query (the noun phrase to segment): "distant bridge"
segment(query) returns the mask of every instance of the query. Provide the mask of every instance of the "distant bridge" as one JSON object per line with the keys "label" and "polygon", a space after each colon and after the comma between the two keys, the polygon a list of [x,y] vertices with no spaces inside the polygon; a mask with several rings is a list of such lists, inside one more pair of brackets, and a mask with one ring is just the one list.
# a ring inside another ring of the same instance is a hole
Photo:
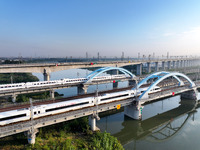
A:
{"label": "distant bridge", "polygon": [[168,69],[173,68],[178,68],[194,66],[198,64],[199,64],[199,58],[185,58],[165,59],[152,59],[148,58],[150,59],[142,59],[126,61],[119,61],[91,62],[87,62],[67,63],[47,63],[23,64],[10,64],[0,65],[0,73],[26,73],[24,72],[31,73],[43,73],[44,77],[44,80],[50,80],[50,73],[53,72],[70,69],[84,68],[105,67],[109,66],[112,67],[121,67],[125,66],[136,65],[137,67],[137,75],[141,75],[142,73],[142,69],[143,65],[141,64],[147,64],[147,73],[151,72],[151,66],[154,65],[155,69],[155,71],[159,71],[159,64],[162,63],[162,70],[165,70],[166,65]]}

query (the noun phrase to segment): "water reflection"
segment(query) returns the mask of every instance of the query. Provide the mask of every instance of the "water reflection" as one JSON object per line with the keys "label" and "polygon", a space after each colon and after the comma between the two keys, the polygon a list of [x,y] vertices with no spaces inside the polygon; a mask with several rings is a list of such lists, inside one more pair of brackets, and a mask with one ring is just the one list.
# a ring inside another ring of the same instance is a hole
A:
{"label": "water reflection", "polygon": [[[181,149],[177,147],[180,147],[183,149],[188,149],[188,146],[182,147],[185,143],[180,144],[180,139],[182,140],[184,139],[182,134],[187,131],[191,130],[188,124],[192,124],[200,127],[200,117],[197,124],[194,123],[195,118],[193,113],[196,113],[199,106],[195,101],[189,100],[180,100],[179,96],[175,97],[156,102],[157,103],[147,105],[143,108],[147,108],[143,114],[144,118],[140,121],[137,121],[124,116],[123,112],[118,113],[113,115],[109,115],[105,117],[101,118],[101,119],[97,124],[103,132],[105,130],[118,138],[123,145],[125,149],[168,149]],[[195,150],[198,147],[193,146]],[[192,137],[188,137],[187,140]],[[168,145],[171,143],[174,145]]]}

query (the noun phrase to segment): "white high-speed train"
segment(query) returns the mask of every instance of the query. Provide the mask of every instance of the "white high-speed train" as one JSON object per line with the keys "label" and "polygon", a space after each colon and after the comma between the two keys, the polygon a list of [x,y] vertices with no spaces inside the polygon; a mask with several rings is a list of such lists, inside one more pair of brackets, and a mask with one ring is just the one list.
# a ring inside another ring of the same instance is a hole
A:
{"label": "white high-speed train", "polygon": [[[148,89],[150,87],[146,86],[148,87],[143,87],[138,89],[137,91],[137,95],[140,95]],[[161,91],[161,88],[159,86],[155,86],[154,88],[150,90],[149,94]]]}
{"label": "white high-speed train", "polygon": [[[82,78],[72,79],[64,78],[66,79],[56,80],[46,81],[32,82],[22,83],[6,84],[0,85],[0,91],[5,90],[17,89],[28,88],[43,86],[53,85],[57,85],[73,83],[82,83],[87,81],[87,79],[86,78]],[[93,81],[97,81],[105,79],[105,80],[108,79],[118,78],[118,79],[126,77],[126,75],[114,75],[110,76],[102,76],[94,77]]]}
{"label": "white high-speed train", "polygon": [[[94,106],[98,104],[99,105],[112,102],[135,97],[135,94],[136,90],[125,90],[127,91],[123,91],[106,94],[100,95],[97,97],[90,97],[77,99],[60,102],[49,104],[45,104],[34,106],[33,105],[32,111],[33,109],[33,114],[31,114],[31,108],[27,107],[15,110],[6,111],[2,112],[0,110],[0,126],[3,126],[12,123],[29,120],[31,119],[31,115],[34,118],[45,117],[43,116],[53,115],[73,110],[82,109],[80,108],[90,107]],[[150,91],[150,93],[161,91],[160,87],[156,86],[155,88]],[[142,88],[137,91],[138,95],[140,95],[149,87],[144,87],[146,88]]]}
{"label": "white high-speed train", "polygon": [[12,123],[29,120],[30,120],[32,115],[33,118],[37,118],[49,115],[53,115],[69,111],[73,110],[82,109],[80,108],[90,107],[98,104],[99,105],[107,103],[114,101],[118,101],[124,99],[132,98],[135,95],[133,90],[126,90],[128,91],[124,91],[112,93],[108,94],[100,95],[97,97],[91,97],[83,98],[72,100],[60,102],[49,104],[45,104],[34,106],[32,107],[33,114],[31,115],[31,109],[30,107],[13,110],[8,111],[0,112],[0,126],[6,125]]}

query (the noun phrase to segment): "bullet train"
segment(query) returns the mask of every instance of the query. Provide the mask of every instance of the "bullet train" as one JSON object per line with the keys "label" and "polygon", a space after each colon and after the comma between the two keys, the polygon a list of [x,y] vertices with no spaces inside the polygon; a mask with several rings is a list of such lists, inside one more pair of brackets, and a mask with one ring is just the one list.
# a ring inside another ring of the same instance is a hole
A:
{"label": "bullet train", "polygon": [[[90,97],[77,99],[60,102],[59,102],[48,104],[37,105],[32,107],[32,112],[30,107],[26,107],[15,110],[11,110],[2,112],[0,111],[0,126],[2,126],[13,123],[30,120],[32,116],[33,119],[42,117],[47,116],[54,115],[65,112],[69,111],[76,110],[97,105],[99,105],[121,100],[124,99],[134,98],[135,96],[136,91],[134,90],[125,90],[127,91],[123,91],[106,94],[100,95],[98,97],[94,96]],[[144,87],[146,88],[142,88],[137,91],[138,95],[141,95],[144,91],[148,89],[148,87]],[[161,90],[157,85],[155,88],[150,91],[150,93],[161,91]]]}
{"label": "bullet train", "polygon": [[30,107],[23,108],[15,110],[0,112],[0,126],[3,126],[12,123],[29,120],[30,120],[32,115],[33,119],[51,115],[53,115],[69,111],[83,108],[90,107],[94,106],[98,104],[99,105],[112,102],[114,101],[118,101],[124,99],[132,98],[135,95],[133,90],[126,90],[128,91],[124,91],[107,94],[100,95],[97,97],[91,97],[83,98],[72,100],[54,103],[49,104],[45,104],[34,106],[33,105],[32,112]]}
{"label": "bullet train", "polygon": [[[138,89],[137,91],[137,95],[140,95],[148,89],[150,87],[146,86],[148,87],[143,87]],[[149,94],[161,91],[161,88],[159,86],[155,86],[154,88],[150,90]]]}
{"label": "bullet train", "polygon": [[[29,88],[45,86],[52,85],[58,85],[74,83],[83,83],[87,81],[87,79],[85,78],[80,78],[74,79],[64,78],[66,79],[56,80],[46,81],[32,82],[22,83],[6,84],[0,85],[0,91],[5,90],[11,90],[16,89]],[[113,75],[111,76],[102,76],[94,77],[93,81],[106,80],[112,79],[115,78],[121,79],[119,78],[124,78],[127,76],[125,75]]]}

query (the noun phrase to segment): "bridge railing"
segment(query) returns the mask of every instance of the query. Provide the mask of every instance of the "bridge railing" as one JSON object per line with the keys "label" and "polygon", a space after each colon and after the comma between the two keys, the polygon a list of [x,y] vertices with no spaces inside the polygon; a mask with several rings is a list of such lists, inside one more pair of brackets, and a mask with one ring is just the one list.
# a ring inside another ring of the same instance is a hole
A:
{"label": "bridge railing", "polygon": [[150,100],[151,98],[160,97],[167,94],[172,94],[174,91],[174,95],[175,94],[181,93],[179,91],[187,90],[189,88],[187,87],[178,87],[175,89],[170,89],[159,92],[153,93],[149,95]]}

